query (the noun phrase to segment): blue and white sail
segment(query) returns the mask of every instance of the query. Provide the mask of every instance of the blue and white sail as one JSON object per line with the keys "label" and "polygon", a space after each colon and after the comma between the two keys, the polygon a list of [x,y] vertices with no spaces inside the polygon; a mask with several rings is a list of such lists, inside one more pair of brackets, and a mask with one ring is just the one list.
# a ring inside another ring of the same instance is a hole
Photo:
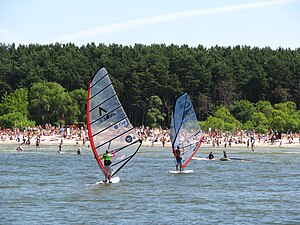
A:
{"label": "blue and white sail", "polygon": [[199,149],[203,139],[203,133],[196,116],[192,103],[188,94],[184,92],[184,94],[177,96],[174,103],[173,108],[170,129],[172,144],[173,151],[177,149],[177,145],[183,150],[182,154],[183,160],[182,168],[186,167],[189,162]]}

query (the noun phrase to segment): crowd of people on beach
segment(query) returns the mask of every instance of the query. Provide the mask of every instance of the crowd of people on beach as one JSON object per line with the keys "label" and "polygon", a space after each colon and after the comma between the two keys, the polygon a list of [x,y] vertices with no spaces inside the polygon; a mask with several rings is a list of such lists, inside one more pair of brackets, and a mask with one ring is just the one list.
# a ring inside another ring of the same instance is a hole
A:
{"label": "crowd of people on beach", "polygon": [[[46,141],[53,142],[61,140],[70,140],[78,144],[86,145],[88,141],[88,132],[86,128],[72,125],[60,127],[47,124],[44,126],[37,126],[33,128],[28,128],[23,131],[17,128],[11,129],[0,129],[0,143],[9,142],[18,143],[24,145],[30,145],[35,144],[36,148],[40,148],[40,143]],[[266,134],[255,133],[250,131],[237,131],[232,133],[226,132],[222,132],[216,129],[214,132],[204,132],[203,144],[208,144],[215,148],[221,147],[228,148],[235,146],[243,146],[250,148],[254,151],[256,145],[261,144],[275,145],[282,146],[282,144],[300,144],[300,131],[297,133],[283,133],[275,132],[271,130]],[[166,145],[171,143],[170,130],[161,128],[155,129],[145,126],[140,126],[135,128],[137,136],[150,146],[157,146],[157,145],[165,147]],[[60,147],[61,149],[62,142],[60,142]]]}

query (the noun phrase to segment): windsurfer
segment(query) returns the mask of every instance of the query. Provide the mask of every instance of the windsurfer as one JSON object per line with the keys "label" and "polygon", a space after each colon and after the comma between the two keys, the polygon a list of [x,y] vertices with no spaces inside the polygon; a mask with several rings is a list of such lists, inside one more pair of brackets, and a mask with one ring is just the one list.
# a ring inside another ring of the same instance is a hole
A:
{"label": "windsurfer", "polygon": [[224,159],[228,159],[226,151],[223,151],[223,157]]}
{"label": "windsurfer", "polygon": [[214,156],[212,152],[210,152],[208,158],[209,159],[214,159]]}
{"label": "windsurfer", "polygon": [[105,176],[105,183],[109,182],[110,184],[111,182],[111,178],[112,170],[111,166],[112,162],[111,163],[111,158],[116,156],[115,152],[114,151],[110,152],[109,150],[106,150],[106,152],[100,155],[100,159],[103,159],[104,161],[105,171],[106,169]]}
{"label": "windsurfer", "polygon": [[181,147],[178,145],[176,151],[175,149],[174,153],[176,160],[176,171],[178,171],[178,166],[180,169],[181,172],[182,170],[182,159],[181,154],[183,150],[179,148]]}
{"label": "windsurfer", "polygon": [[226,151],[223,151],[223,158],[219,159],[222,161],[230,161],[230,160],[227,155]]}

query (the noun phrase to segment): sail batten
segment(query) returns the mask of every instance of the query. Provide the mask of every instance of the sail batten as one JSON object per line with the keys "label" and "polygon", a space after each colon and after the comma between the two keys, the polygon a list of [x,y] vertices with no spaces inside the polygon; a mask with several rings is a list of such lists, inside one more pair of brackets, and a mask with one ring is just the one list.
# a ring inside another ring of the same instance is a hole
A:
{"label": "sail batten", "polygon": [[[128,163],[141,147],[141,141],[137,136],[134,128],[130,122],[122,106],[114,89],[113,85],[105,68],[98,70],[91,80],[88,86],[87,120],[88,132],[92,149],[99,166],[104,174],[106,174],[105,166],[103,164],[99,156],[100,155],[106,152],[106,150],[115,151],[116,157],[111,158],[112,177]],[[120,160],[118,156],[120,154],[127,155]]]}
{"label": "sail batten", "polygon": [[173,152],[178,146],[183,150],[182,154],[183,160],[182,168],[186,167],[192,158],[196,153],[200,147],[203,138],[203,134],[193,107],[192,103],[188,94],[184,93],[176,98],[174,104],[172,113],[170,130],[171,136]]}
{"label": "sail batten", "polygon": [[[103,120],[103,118],[107,118],[108,116],[113,115],[111,114],[115,112],[115,110],[117,110],[122,106],[118,106],[118,107],[108,112],[106,112],[106,114],[101,117],[100,117],[97,119],[91,122],[93,123],[97,122],[99,120]],[[122,120],[128,117],[125,117],[120,120]]]}
{"label": "sail batten", "polygon": [[95,134],[92,135],[95,136],[99,134],[107,129],[108,129],[113,126],[117,124],[123,120],[126,118],[124,118],[122,119],[117,122],[113,124],[108,127],[107,127]]}
{"label": "sail batten", "polygon": [[110,82],[107,86],[102,89],[103,90],[98,91],[98,93],[95,93],[94,96],[90,97],[92,98],[101,92],[106,91],[104,90],[113,84],[111,83]]}
{"label": "sail batten", "polygon": [[[125,133],[122,133],[119,135],[111,139],[106,142],[105,142],[95,148],[99,148],[104,145],[107,144],[115,139],[116,139],[125,134],[127,132],[123,132]],[[115,151],[116,153],[116,150]]]}
{"label": "sail batten", "polygon": [[110,100],[111,99],[117,95],[113,95],[115,96],[112,96],[105,101],[96,106],[89,111],[91,111],[95,109],[105,103],[105,102]]}
{"label": "sail batten", "polygon": [[107,71],[106,70],[106,74],[101,77],[97,80],[93,80],[95,81],[92,83],[90,88],[92,88],[96,85],[103,79],[107,77],[108,75]]}

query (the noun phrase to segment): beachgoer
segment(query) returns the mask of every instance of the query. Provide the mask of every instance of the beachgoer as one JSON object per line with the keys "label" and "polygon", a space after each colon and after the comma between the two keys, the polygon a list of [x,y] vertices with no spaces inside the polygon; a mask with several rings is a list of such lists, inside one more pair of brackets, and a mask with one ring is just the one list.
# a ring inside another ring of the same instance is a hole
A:
{"label": "beachgoer", "polygon": [[77,153],[77,155],[80,155],[81,153],[81,148],[78,148]]}
{"label": "beachgoer", "polygon": [[61,153],[62,149],[62,144],[60,142],[59,147],[58,153]]}
{"label": "beachgoer", "polygon": [[251,146],[252,152],[256,151],[254,150],[255,146],[255,141],[252,141]]}
{"label": "beachgoer", "polygon": [[176,159],[176,171],[178,171],[178,166],[180,169],[181,172],[182,170],[182,160],[181,153],[183,152],[183,148],[182,150],[178,144],[176,151],[175,149],[174,154],[174,155]]}
{"label": "beachgoer", "polygon": [[208,158],[210,159],[214,159],[214,156],[212,152],[210,152]]}
{"label": "beachgoer", "polygon": [[111,163],[111,158],[116,156],[115,152],[114,151],[110,152],[109,150],[105,150],[107,151],[99,156],[102,161],[103,158],[104,162],[105,170],[106,170],[105,177],[105,181],[103,182],[107,183],[107,182],[111,183],[111,178],[112,170],[111,166],[112,162]]}
{"label": "beachgoer", "polygon": [[31,143],[30,138],[28,135],[27,144],[28,145],[32,144]]}
{"label": "beachgoer", "polygon": [[162,146],[165,147],[165,142],[166,140],[165,135],[164,133],[161,140],[162,142]]}
{"label": "beachgoer", "polygon": [[227,155],[226,151],[223,151],[224,156],[222,157],[226,159],[228,158]]}
{"label": "beachgoer", "polygon": [[36,140],[36,148],[40,149],[40,139],[39,136]]}

